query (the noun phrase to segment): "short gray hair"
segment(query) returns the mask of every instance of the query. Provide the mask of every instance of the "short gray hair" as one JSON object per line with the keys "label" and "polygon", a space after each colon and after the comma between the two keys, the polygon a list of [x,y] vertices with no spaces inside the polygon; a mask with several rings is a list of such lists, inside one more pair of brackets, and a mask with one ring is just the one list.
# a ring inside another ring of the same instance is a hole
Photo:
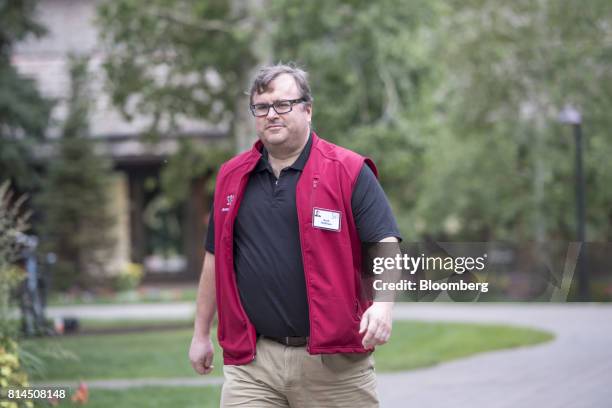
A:
{"label": "short gray hair", "polygon": [[291,75],[294,79],[303,99],[308,103],[312,103],[313,99],[308,81],[308,73],[297,66],[293,63],[285,64],[280,63],[273,65],[265,66],[260,69],[254,79],[250,91],[250,103],[252,103],[253,95],[256,93],[260,94],[266,92],[269,85],[275,78],[282,74],[286,74]]}

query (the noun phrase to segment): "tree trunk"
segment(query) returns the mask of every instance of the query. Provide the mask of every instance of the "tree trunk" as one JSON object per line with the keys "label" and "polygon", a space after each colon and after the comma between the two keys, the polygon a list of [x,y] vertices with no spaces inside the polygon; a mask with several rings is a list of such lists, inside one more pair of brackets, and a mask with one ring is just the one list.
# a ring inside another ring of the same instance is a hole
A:
{"label": "tree trunk", "polygon": [[[272,35],[275,25],[270,21],[257,15],[266,10],[269,4],[269,0],[233,0],[232,5],[234,15],[245,15],[247,19],[251,21],[251,33],[252,31],[251,53],[255,60],[253,64],[241,66],[239,75],[240,87],[244,92],[248,92],[253,78],[257,72],[262,66],[271,64],[273,59],[272,44]],[[241,94],[236,100],[236,104],[234,108],[235,115],[231,130],[235,140],[236,151],[241,152],[249,149],[256,138],[252,123],[252,116],[249,109],[249,96]]]}

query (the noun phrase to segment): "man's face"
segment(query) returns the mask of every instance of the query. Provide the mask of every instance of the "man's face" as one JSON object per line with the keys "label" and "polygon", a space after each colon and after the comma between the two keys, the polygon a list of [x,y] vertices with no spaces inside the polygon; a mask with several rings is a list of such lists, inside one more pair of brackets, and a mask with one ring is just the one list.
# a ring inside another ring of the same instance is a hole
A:
{"label": "man's face", "polygon": [[[267,146],[276,146],[290,148],[298,148],[305,142],[309,132],[312,112],[311,105],[306,103],[298,103],[293,105],[292,111],[278,115],[271,106],[267,115],[262,117],[255,117],[256,133],[260,140]],[[259,94],[256,91],[252,98],[252,104],[271,104],[277,101],[298,99],[302,97],[293,77],[288,74],[281,74],[269,83],[266,92]]]}

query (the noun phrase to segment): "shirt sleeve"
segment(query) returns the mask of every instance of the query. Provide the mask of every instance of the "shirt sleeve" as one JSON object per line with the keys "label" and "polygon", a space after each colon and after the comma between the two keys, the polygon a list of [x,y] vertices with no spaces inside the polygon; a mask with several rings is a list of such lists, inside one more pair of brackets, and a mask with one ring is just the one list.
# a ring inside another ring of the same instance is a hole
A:
{"label": "shirt sleeve", "polygon": [[352,195],[351,204],[354,218],[361,242],[378,242],[384,238],[392,236],[402,240],[396,220],[393,214],[387,198],[381,186],[376,177],[368,165],[364,163],[356,182]]}
{"label": "shirt sleeve", "polygon": [[215,250],[214,245],[214,209],[213,205],[214,201],[213,199],[211,202],[209,219],[205,242],[205,250],[211,253],[214,254]]}

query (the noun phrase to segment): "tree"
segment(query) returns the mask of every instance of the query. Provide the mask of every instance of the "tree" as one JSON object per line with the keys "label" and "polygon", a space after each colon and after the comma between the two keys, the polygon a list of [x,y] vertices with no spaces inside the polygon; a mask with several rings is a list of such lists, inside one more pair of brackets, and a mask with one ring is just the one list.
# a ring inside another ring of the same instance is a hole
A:
{"label": "tree", "polygon": [[[105,69],[108,87],[113,101],[127,119],[138,116],[149,120],[149,128],[142,141],[154,143],[163,135],[180,133],[181,119],[216,125],[232,136],[205,149],[198,148],[187,140],[179,138],[180,148],[162,169],[162,196],[157,198],[157,202],[175,207],[182,204],[190,219],[202,219],[208,208],[215,171],[220,161],[230,156],[233,151],[248,149],[254,138],[248,131],[248,99],[245,94],[252,71],[257,65],[257,61],[267,61],[268,55],[265,24],[253,17],[253,11],[267,0],[201,1],[195,2],[180,0],[154,0],[146,4],[133,0],[115,0],[102,3],[99,9],[98,21],[101,26],[102,41],[106,46]],[[197,270],[201,264],[201,243],[186,239],[188,250],[188,270]],[[205,232],[204,223],[192,223],[183,226],[187,236],[203,236]]]}
{"label": "tree", "polygon": [[49,249],[56,253],[58,261],[56,268],[55,281],[58,287],[63,288],[73,285],[88,286],[94,276],[98,276],[105,271],[104,266],[112,241],[111,230],[113,223],[109,210],[109,162],[95,152],[95,146],[88,133],[88,116],[90,95],[88,89],[87,60],[83,58],[72,58],[70,71],[71,83],[71,91],[68,104],[68,114],[63,127],[62,135],[57,145],[56,155],[51,158],[40,204],[45,217],[43,229],[45,241],[49,243]]}
{"label": "tree", "polygon": [[31,36],[41,37],[45,31],[43,27],[35,21],[33,17],[37,1],[31,0],[14,2],[8,1],[0,2],[0,178],[12,180],[19,189],[30,189],[36,185],[36,175],[32,170],[32,159],[31,148],[35,143],[43,138],[48,121],[51,103],[40,95],[33,81],[20,75],[11,63],[11,56],[15,43]]}
{"label": "tree", "polygon": [[[155,119],[166,114],[168,124],[181,115],[220,124],[226,123],[237,150],[245,150],[254,138],[250,125],[251,118],[244,95],[255,70],[261,65],[275,61],[296,61],[310,68],[315,97],[314,126],[326,137],[373,156],[380,164],[383,181],[397,207],[404,209],[414,205],[418,183],[421,117],[420,113],[425,81],[430,69],[424,57],[429,43],[409,40],[427,39],[426,25],[436,23],[436,2],[412,2],[403,0],[336,2],[319,0],[298,4],[286,0],[217,2],[155,1],[146,5],[130,0],[115,0],[105,3],[100,10],[101,31],[108,50],[108,57],[105,65],[115,103],[126,111],[128,117],[133,114],[151,115],[153,128],[159,128],[163,121]],[[169,164],[167,173],[180,174],[179,168],[172,170]],[[209,157],[203,157],[203,163],[217,164]],[[410,222],[408,217],[402,217],[406,226]]]}
{"label": "tree", "polygon": [[314,129],[324,137],[371,157],[378,166],[382,184],[393,206],[400,228],[406,239],[417,239],[412,211],[420,198],[421,183],[423,168],[423,151],[432,128],[431,82],[436,79],[436,67],[429,58],[433,46],[432,37],[439,23],[440,5],[435,1],[388,0],[373,2],[357,0],[348,2],[315,0],[300,4],[286,0],[276,0],[266,16],[281,22],[274,34],[272,47],[276,52],[276,60],[295,61],[309,68],[314,97]]}
{"label": "tree", "polygon": [[[102,26],[102,40],[107,46],[105,67],[112,99],[128,119],[136,115],[150,119],[149,134],[156,136],[176,132],[181,119],[201,120],[213,124],[228,126],[230,134],[235,134],[236,129],[241,129],[236,108],[237,101],[242,101],[250,70],[257,62],[251,46],[255,31],[258,27],[257,22],[250,14],[252,4],[260,1],[207,1],[195,2],[180,0],[154,0],[146,4],[133,0],[114,0],[101,5],[99,9],[99,21]],[[236,135],[236,146],[240,149],[244,135]]]}
{"label": "tree", "polygon": [[[428,230],[441,231],[445,220],[451,217],[458,219],[465,236],[517,240],[574,239],[575,223],[574,213],[573,146],[570,129],[558,124],[558,114],[567,103],[582,110],[587,141],[586,158],[589,235],[590,239],[607,239],[610,233],[610,199],[610,169],[607,158],[612,152],[608,139],[612,93],[610,26],[612,22],[612,6],[606,1],[581,2],[523,1],[502,4],[487,0],[449,2],[443,13],[442,24],[436,34],[435,60],[442,67],[444,81],[440,81],[434,92],[440,96],[436,108],[444,131],[437,136],[429,153],[419,212],[428,222]],[[453,201],[444,203],[443,196]]]}
{"label": "tree", "polygon": [[[257,61],[296,61],[309,69],[315,98],[313,126],[321,135],[372,157],[380,167],[381,180],[391,200],[406,239],[439,238],[474,240],[511,239],[519,240],[572,239],[574,230],[572,148],[568,130],[557,124],[557,114],[567,102],[578,106],[584,113],[587,138],[587,182],[589,231],[592,237],[608,239],[612,231],[611,189],[610,145],[607,141],[611,107],[610,32],[612,8],[607,0],[558,2],[522,0],[504,4],[492,0],[432,1],[385,0],[373,2],[363,0],[294,2],[287,0],[269,0],[262,11],[226,2],[155,1],[153,11],[131,0],[113,0],[108,7],[116,12],[101,19],[111,53],[107,68],[124,95],[116,101],[122,106],[136,106],[143,101],[168,113],[194,106],[192,89],[202,89],[205,95],[206,74],[216,73],[223,97],[219,112],[196,108],[183,112],[196,118],[243,124],[246,120],[232,121],[247,110],[237,96],[249,67]],[[208,41],[185,41],[201,37],[201,29],[224,29]],[[181,91],[179,76],[195,73],[188,92]],[[164,67],[162,80],[154,80],[159,65]],[[172,93],[172,104],[155,97]],[[206,64],[192,56],[207,55]]]}

